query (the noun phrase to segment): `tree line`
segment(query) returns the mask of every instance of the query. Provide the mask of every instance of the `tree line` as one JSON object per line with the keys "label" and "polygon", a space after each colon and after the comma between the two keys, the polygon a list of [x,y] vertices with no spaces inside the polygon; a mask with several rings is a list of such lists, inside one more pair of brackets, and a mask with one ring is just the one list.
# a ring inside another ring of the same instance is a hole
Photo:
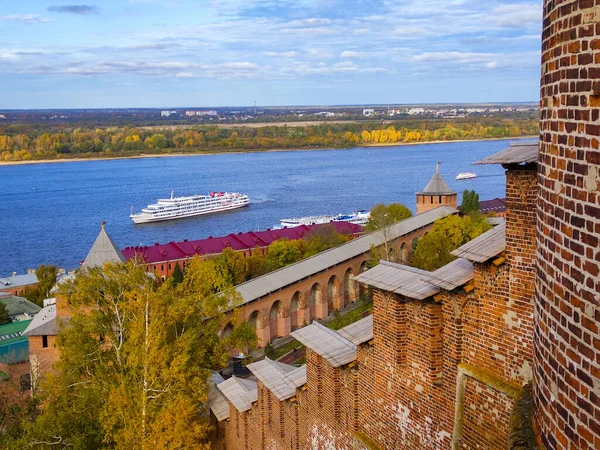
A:
{"label": "tree line", "polygon": [[93,158],[127,157],[143,154],[187,153],[304,148],[340,148],[364,145],[501,138],[528,136],[536,134],[537,119],[506,119],[478,118],[461,121],[451,121],[436,120],[395,122],[389,125],[373,122],[331,123],[308,126],[286,126],[276,125],[260,127],[240,127],[222,128],[215,126],[199,126],[190,128],[122,127],[100,128],[79,128],[41,129],[31,125],[20,125],[6,126],[0,129],[0,161],[19,161],[65,159],[78,157]]}

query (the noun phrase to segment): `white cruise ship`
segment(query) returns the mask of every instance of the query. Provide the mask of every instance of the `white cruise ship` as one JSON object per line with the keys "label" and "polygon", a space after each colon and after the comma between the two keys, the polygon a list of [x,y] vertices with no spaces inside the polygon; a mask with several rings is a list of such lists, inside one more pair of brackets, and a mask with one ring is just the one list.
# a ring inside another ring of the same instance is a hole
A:
{"label": "white cruise ship", "polygon": [[174,197],[172,190],[170,199],[160,199],[154,204],[149,205],[142,209],[140,213],[133,214],[133,206],[130,217],[136,224],[170,220],[196,216],[245,207],[249,204],[249,199],[246,194],[223,192],[212,192],[208,195],[196,195],[184,197]]}
{"label": "white cruise ship", "polygon": [[328,223],[333,221],[337,222],[340,221],[344,221],[355,224],[362,225],[366,224],[370,216],[370,212],[361,210],[351,214],[340,214],[336,216],[327,215],[315,216],[310,216],[298,218],[282,219],[280,221],[280,228],[286,227],[291,228],[303,225],[308,225]]}
{"label": "white cruise ship", "polygon": [[463,172],[465,173],[461,173],[456,176],[456,180],[463,180],[475,178],[478,176],[474,173],[470,172]]}

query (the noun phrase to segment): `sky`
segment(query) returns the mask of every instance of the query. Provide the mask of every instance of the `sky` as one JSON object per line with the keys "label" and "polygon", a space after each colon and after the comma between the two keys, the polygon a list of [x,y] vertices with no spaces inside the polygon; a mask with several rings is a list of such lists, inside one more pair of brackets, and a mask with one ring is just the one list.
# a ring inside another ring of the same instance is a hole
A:
{"label": "sky", "polygon": [[247,106],[316,105],[502,102],[537,101],[539,94],[542,0],[107,0],[81,0],[89,3],[62,3],[69,0],[0,0],[0,109]]}

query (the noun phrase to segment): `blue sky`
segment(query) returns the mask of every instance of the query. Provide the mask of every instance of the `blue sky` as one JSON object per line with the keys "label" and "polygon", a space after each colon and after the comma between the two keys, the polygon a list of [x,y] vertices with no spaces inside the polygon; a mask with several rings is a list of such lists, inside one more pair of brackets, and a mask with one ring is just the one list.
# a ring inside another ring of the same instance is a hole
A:
{"label": "blue sky", "polygon": [[535,101],[539,98],[540,44],[542,1],[470,0],[79,0],[87,3],[33,0],[22,1],[0,0],[0,108],[200,107],[205,106],[282,105],[305,105]]}

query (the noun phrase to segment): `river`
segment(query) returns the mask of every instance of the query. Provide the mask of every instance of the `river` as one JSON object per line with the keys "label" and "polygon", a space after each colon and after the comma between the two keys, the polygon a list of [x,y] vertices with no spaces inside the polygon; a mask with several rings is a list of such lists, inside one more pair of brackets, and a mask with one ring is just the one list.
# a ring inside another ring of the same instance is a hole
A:
{"label": "river", "polygon": [[[243,231],[263,230],[277,224],[280,218],[319,214],[335,214],[370,208],[377,203],[400,202],[415,210],[415,192],[423,188],[435,171],[436,162],[441,162],[440,172],[450,186],[461,194],[464,189],[475,189],[482,200],[505,196],[504,170],[499,166],[471,166],[472,162],[508,147],[510,141],[479,141],[392,147],[374,147],[339,150],[291,151],[59,163],[0,166],[0,276],[8,276],[13,270],[20,273],[43,264],[52,264],[69,269],[76,268],[85,257],[99,231],[101,222],[107,221],[106,230],[121,248],[132,245],[149,245],[187,239],[191,240]],[[252,204],[247,208],[214,215],[145,225],[134,225],[128,217],[132,206],[137,210],[170,194],[172,189],[177,196],[207,193],[213,191],[234,191],[248,193]],[[479,178],[459,182],[454,179],[457,173],[474,170]]]}

